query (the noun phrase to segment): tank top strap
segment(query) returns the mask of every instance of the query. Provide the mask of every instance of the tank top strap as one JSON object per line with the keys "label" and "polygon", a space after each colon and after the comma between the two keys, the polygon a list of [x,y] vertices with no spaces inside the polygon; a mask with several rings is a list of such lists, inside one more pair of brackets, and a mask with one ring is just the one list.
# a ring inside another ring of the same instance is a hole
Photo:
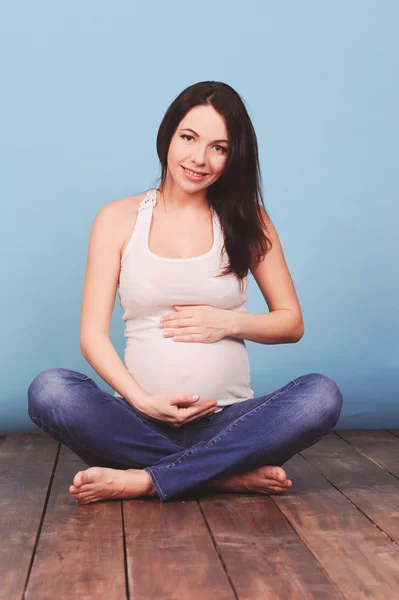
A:
{"label": "tank top strap", "polygon": [[156,205],[156,189],[154,188],[155,189],[150,189],[147,193],[144,199],[140,202],[139,207],[139,212],[140,212],[147,208],[151,206],[152,207]]}
{"label": "tank top strap", "polygon": [[141,253],[146,246],[151,222],[152,210],[156,203],[156,189],[150,189],[142,201],[140,202],[133,232],[125,248],[121,262],[123,264],[126,258],[134,248]]}
{"label": "tank top strap", "polygon": [[156,189],[150,189],[147,193],[144,199],[140,202],[135,226],[134,236],[136,240],[140,240],[140,244],[147,244],[148,235],[150,227],[153,207],[156,205]]}

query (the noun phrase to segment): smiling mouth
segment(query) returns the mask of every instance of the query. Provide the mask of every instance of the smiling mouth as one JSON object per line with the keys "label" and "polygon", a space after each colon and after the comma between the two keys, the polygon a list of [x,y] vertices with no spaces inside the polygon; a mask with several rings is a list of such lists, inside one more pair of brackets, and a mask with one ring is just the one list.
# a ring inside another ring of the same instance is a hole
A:
{"label": "smiling mouth", "polygon": [[183,166],[181,167],[189,174],[195,176],[202,177],[204,176],[209,174],[207,173],[202,173],[194,171],[190,169],[188,169]]}

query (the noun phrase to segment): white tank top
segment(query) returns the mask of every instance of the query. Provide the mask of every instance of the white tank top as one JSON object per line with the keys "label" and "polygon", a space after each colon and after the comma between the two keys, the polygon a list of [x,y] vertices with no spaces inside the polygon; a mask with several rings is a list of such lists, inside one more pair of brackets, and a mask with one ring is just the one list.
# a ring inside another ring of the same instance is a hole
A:
{"label": "white tank top", "polygon": [[[124,365],[143,391],[149,395],[172,392],[178,394],[200,394],[200,399],[196,404],[210,400],[217,400],[218,412],[228,405],[255,397],[250,385],[250,367],[245,341],[235,337],[226,337],[214,343],[180,342],[161,336],[165,328],[158,328],[159,318],[163,315],[173,313],[173,305],[187,305],[204,304],[224,309],[247,312],[245,305],[247,297],[248,277],[243,278],[241,293],[239,280],[235,274],[214,278],[227,265],[226,256],[222,249],[224,241],[219,219],[215,210],[211,207],[213,227],[213,246],[208,252],[200,256],[189,258],[170,258],[158,256],[150,251],[148,241],[153,209],[156,203],[156,189],[150,189],[140,204],[135,227],[121,258],[121,268],[118,288],[121,307],[124,311],[122,318],[125,323],[124,335],[127,339],[124,354]],[[116,391],[115,396],[122,397]]]}

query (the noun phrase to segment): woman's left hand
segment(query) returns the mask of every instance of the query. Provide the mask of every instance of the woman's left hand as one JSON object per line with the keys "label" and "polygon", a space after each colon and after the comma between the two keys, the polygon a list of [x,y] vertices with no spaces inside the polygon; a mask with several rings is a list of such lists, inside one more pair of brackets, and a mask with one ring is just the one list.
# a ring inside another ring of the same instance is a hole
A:
{"label": "woman's left hand", "polygon": [[233,316],[232,311],[213,307],[208,305],[196,305],[192,306],[174,306],[174,314],[168,314],[160,318],[159,326],[163,329],[167,330],[162,334],[166,337],[171,337],[174,341],[208,343],[213,343],[227,336],[232,335],[232,330]]}

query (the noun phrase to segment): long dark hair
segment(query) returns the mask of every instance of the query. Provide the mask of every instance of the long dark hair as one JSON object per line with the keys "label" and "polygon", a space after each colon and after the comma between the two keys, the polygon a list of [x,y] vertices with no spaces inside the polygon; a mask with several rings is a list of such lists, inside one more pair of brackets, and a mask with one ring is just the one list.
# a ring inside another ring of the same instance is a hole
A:
{"label": "long dark hair", "polygon": [[264,232],[267,228],[260,207],[260,203],[268,216],[263,202],[257,140],[254,129],[243,100],[235,90],[225,83],[213,81],[204,81],[191,85],[181,92],[168,108],[159,127],[156,144],[161,166],[160,188],[164,185],[167,173],[167,155],[171,140],[180,122],[191,109],[200,105],[211,105],[225,120],[229,138],[229,149],[226,166],[221,177],[206,190],[208,202],[218,215],[224,236],[224,249],[228,255],[229,263],[220,276],[233,273],[242,280],[248,273],[249,268],[257,265],[262,257],[272,248],[272,242]]}

